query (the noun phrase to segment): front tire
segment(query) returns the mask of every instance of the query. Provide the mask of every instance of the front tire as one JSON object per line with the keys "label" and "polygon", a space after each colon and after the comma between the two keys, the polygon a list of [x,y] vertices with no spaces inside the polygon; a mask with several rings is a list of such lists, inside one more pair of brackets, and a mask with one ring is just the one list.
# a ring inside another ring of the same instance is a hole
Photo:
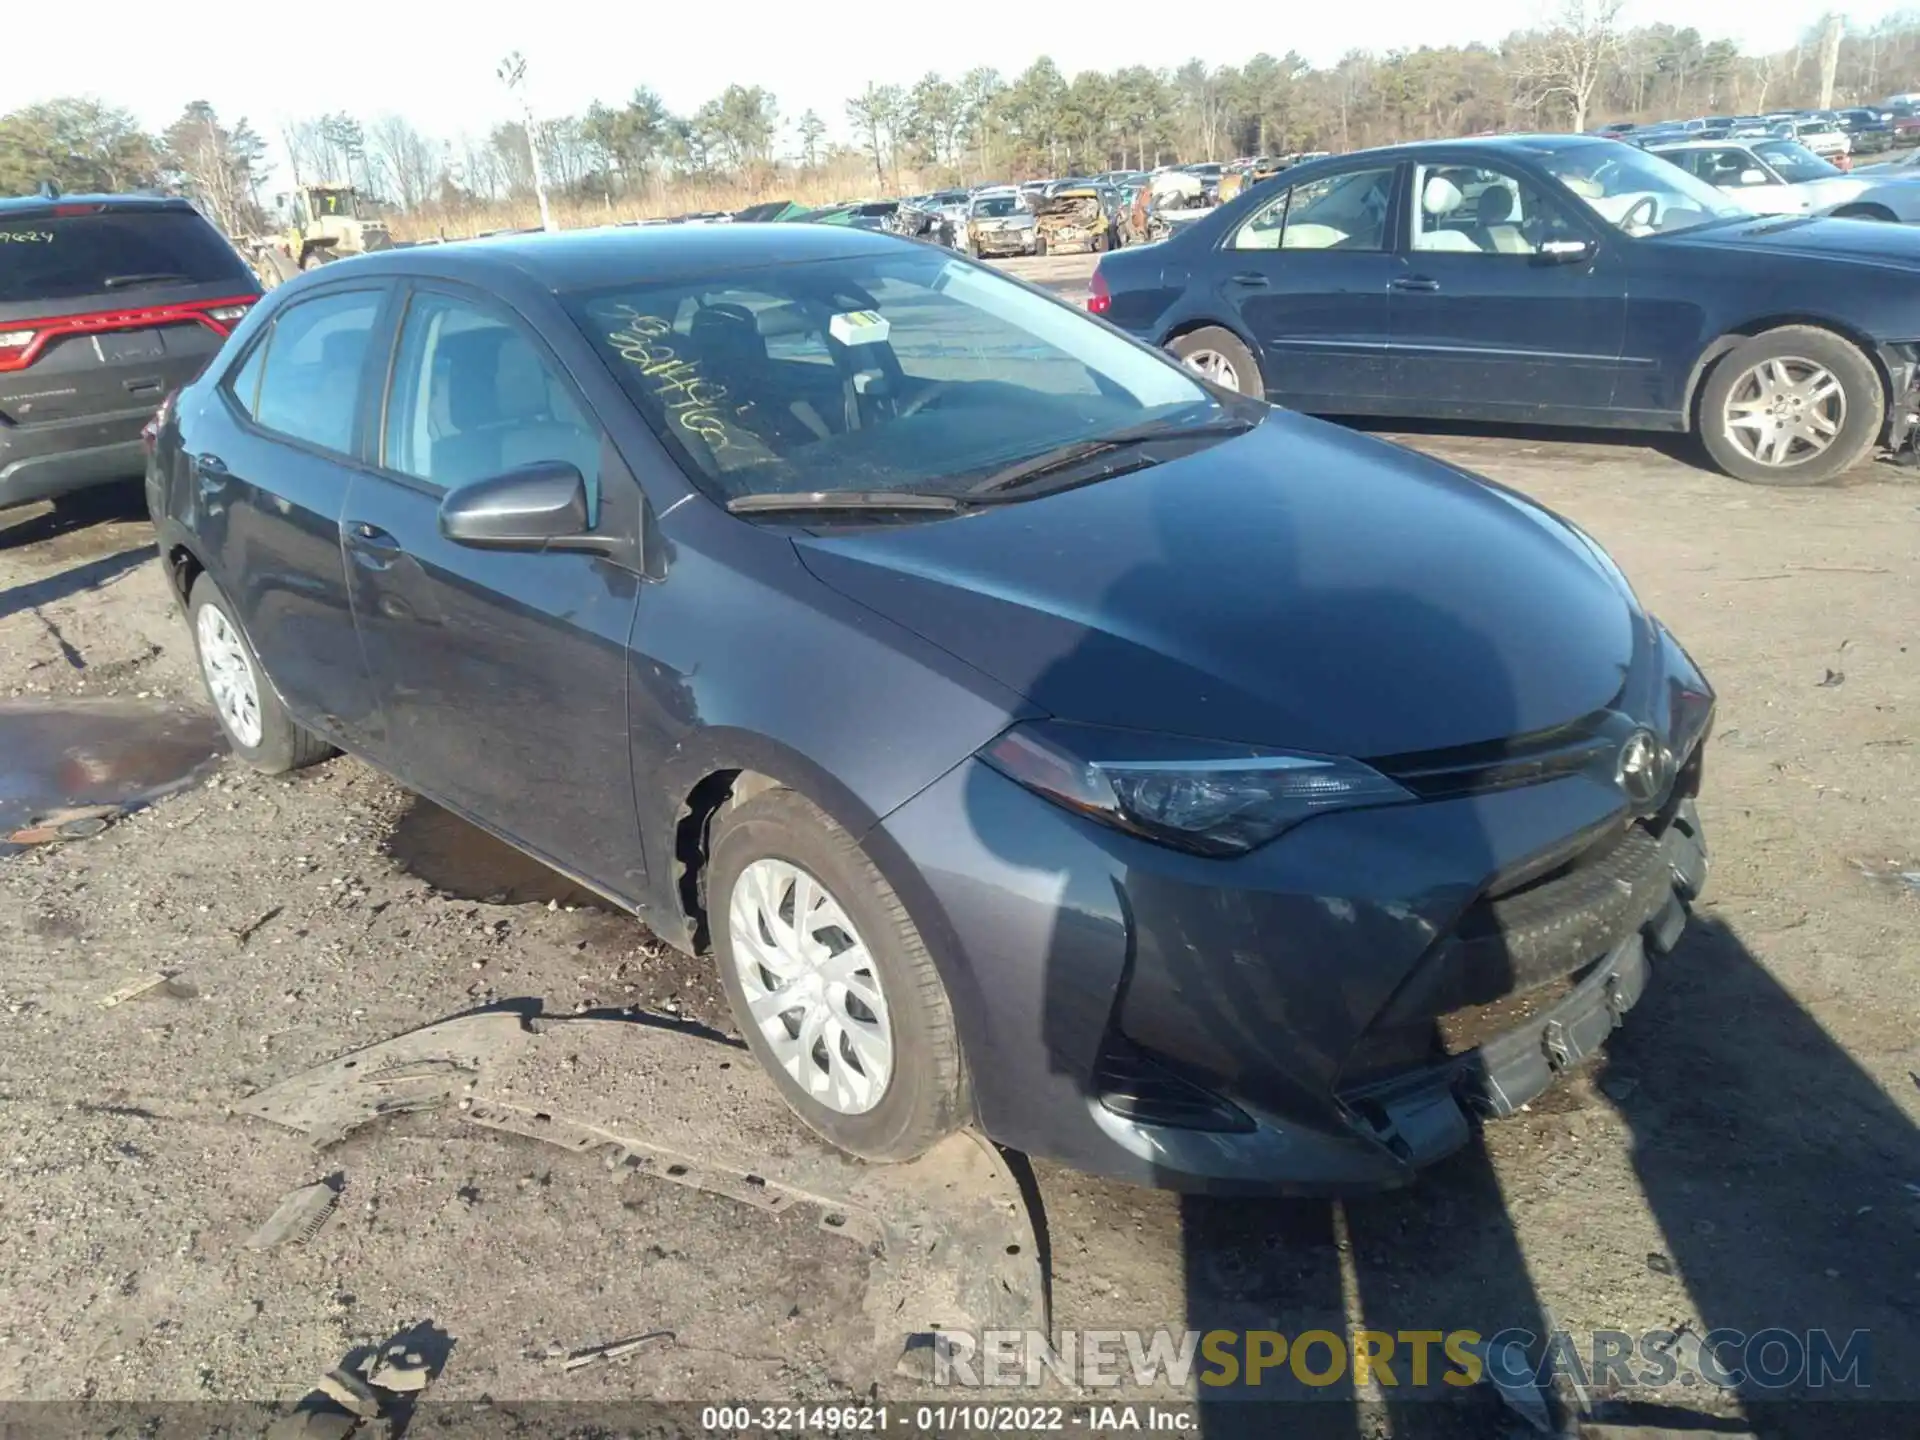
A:
{"label": "front tire", "polygon": [[946,990],[911,919],[897,896],[852,837],[798,792],[775,788],[725,809],[715,822],[707,893],[714,951],[735,1019],[754,1054],[800,1119],[833,1145],[869,1161],[894,1162],[915,1158],[966,1123],[971,1109],[964,1064]]}
{"label": "front tire", "polygon": [[1175,337],[1166,348],[1189,368],[1215,384],[1255,398],[1264,398],[1264,383],[1256,358],[1237,336],[1224,328],[1208,326]]}
{"label": "front tire", "polygon": [[1878,370],[1859,349],[1831,331],[1809,326],[1785,326],[1745,340],[1718,362],[1701,391],[1696,421],[1699,437],[1717,466],[1732,477],[1749,483],[1797,487],[1827,483],[1863,459],[1879,438],[1885,418],[1885,396]]}
{"label": "front tire", "polygon": [[203,574],[194,581],[189,598],[188,619],[203,677],[222,729],[235,754],[253,768],[267,774],[282,774],[317,763],[333,753],[332,747],[294,722],[268,681],[250,641],[229,602],[209,576]]}

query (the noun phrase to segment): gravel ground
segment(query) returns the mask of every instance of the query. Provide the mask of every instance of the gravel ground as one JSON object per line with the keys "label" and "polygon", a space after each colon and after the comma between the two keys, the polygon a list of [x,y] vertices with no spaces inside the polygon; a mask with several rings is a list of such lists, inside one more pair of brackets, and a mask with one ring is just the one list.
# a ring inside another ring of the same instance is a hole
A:
{"label": "gravel ground", "polygon": [[[865,1257],[800,1214],[769,1215],[699,1192],[605,1173],[557,1150],[422,1115],[391,1121],[326,1151],[230,1112],[235,1100],[297,1069],[491,999],[537,995],[551,1012],[630,1004],[730,1029],[715,979],[552,876],[348,758],[285,780],[259,778],[231,764],[95,837],[0,859],[0,1399],[295,1400],[350,1349],[431,1319],[455,1346],[433,1393],[450,1399],[838,1398],[857,1393],[842,1363],[867,1279]],[[1834,490],[1778,493],[1737,485],[1638,440],[1439,428],[1402,438],[1533,493],[1594,532],[1715,681],[1723,700],[1702,803],[1716,869],[1701,915],[1603,1061],[1404,1193],[1339,1205],[1181,1200],[1036,1167],[1059,1328],[1527,1328],[1870,1329],[1875,1392],[1920,1402],[1913,1296],[1920,1273],[1920,891],[1897,876],[1920,868],[1918,485],[1881,466]],[[202,705],[184,628],[170,606],[134,496],[108,497],[76,521],[29,509],[0,515],[0,697],[53,705],[109,696],[187,710]],[[1314,1407],[1330,1434],[1489,1434],[1509,1421],[1483,1387],[1423,1405]],[[289,1189],[334,1175],[344,1186],[339,1212],[309,1246],[256,1252],[245,1242]],[[1754,1430],[1824,1436],[1916,1434],[1916,1410],[1852,1403],[1801,1414],[1750,1408]],[[674,1338],[621,1363],[565,1372],[554,1353],[665,1327]],[[1680,1389],[1626,1396],[1708,1417],[1737,1415],[1729,1396]],[[1205,1434],[1275,1433],[1229,1400],[1205,1406]],[[1067,294],[1085,281],[1084,259],[1015,264]],[[103,998],[160,970],[175,983],[108,1007]],[[18,762],[7,721],[0,712],[0,776]],[[1352,1403],[1351,1376],[1321,1393]]]}

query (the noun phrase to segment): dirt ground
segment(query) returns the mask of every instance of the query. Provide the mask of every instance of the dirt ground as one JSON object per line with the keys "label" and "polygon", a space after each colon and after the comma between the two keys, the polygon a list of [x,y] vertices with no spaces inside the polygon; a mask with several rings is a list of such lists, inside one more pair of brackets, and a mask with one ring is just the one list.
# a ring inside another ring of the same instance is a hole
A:
{"label": "dirt ground", "polygon": [[[809,1219],[639,1178],[613,1183],[593,1162],[437,1117],[398,1118],[327,1150],[232,1112],[237,1100],[300,1068],[495,998],[540,997],[550,1013],[628,1005],[732,1030],[715,979],[569,887],[347,758],[285,780],[260,779],[232,763],[93,837],[0,856],[0,1400],[295,1400],[352,1347],[431,1320],[454,1344],[434,1394],[464,1400],[830,1399],[863,1393],[842,1362],[868,1277],[865,1256]],[[1884,465],[1812,494],[1746,488],[1644,440],[1446,428],[1396,437],[1526,490],[1600,538],[1717,685],[1722,701],[1701,805],[1716,868],[1697,920],[1601,1062],[1402,1194],[1334,1204],[1184,1200],[1034,1167],[1057,1328],[1480,1330],[1870,1330],[1874,1393],[1920,1407],[1914,1292],[1920,1275],[1920,884],[1920,703],[1920,484]],[[32,509],[0,513],[0,778],[21,761],[23,701],[43,706],[114,697],[153,707],[202,707],[187,636],[159,575],[137,493],[106,497],[75,520]],[[1347,1378],[1314,1413],[1328,1434],[1501,1434],[1515,1421],[1482,1388],[1381,1410]],[[1748,1404],[1745,1425],[1762,1434],[1920,1434],[1919,1408],[1856,1402],[1789,1411]],[[336,1174],[344,1185],[338,1214],[307,1246],[255,1251],[246,1242],[288,1190]],[[1617,1395],[1671,1421],[1741,1414],[1727,1394],[1679,1389]],[[622,1363],[564,1371],[560,1351],[665,1328],[672,1336]],[[1231,1399],[1208,1398],[1203,1434],[1278,1434]],[[1091,267],[1066,257],[1009,267],[1072,295]],[[102,1001],[154,971],[176,982],[121,1004]]]}

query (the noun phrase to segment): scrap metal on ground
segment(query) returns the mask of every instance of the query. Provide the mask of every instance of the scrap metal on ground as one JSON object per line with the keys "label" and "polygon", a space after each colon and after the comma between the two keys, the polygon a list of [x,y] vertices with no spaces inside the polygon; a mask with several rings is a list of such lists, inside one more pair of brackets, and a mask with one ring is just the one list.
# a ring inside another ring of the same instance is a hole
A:
{"label": "scrap metal on ground", "polygon": [[718,1194],[771,1213],[806,1204],[818,1208],[820,1226],[872,1256],[864,1308],[873,1325],[871,1348],[854,1363],[874,1380],[891,1373],[913,1337],[950,1329],[1048,1330],[1039,1241],[1020,1185],[999,1150],[972,1132],[956,1134],[913,1162],[872,1166],[831,1148],[797,1123],[769,1082],[736,1045],[679,1022],[618,1012],[559,1018],[541,1016],[536,1001],[452,1017],[300,1072],[239,1103],[239,1112],[302,1132],[323,1147],[384,1116],[452,1107],[470,1123],[543,1141],[584,1157],[597,1155],[615,1175],[657,1179]]}

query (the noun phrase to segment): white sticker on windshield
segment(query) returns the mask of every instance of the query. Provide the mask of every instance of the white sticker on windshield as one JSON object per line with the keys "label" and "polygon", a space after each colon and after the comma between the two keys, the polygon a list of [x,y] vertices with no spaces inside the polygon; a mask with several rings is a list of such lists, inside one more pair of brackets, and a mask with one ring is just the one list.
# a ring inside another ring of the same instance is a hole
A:
{"label": "white sticker on windshield", "polygon": [[836,313],[830,318],[829,332],[834,339],[847,346],[885,342],[890,334],[890,323],[876,311],[865,311]]}

